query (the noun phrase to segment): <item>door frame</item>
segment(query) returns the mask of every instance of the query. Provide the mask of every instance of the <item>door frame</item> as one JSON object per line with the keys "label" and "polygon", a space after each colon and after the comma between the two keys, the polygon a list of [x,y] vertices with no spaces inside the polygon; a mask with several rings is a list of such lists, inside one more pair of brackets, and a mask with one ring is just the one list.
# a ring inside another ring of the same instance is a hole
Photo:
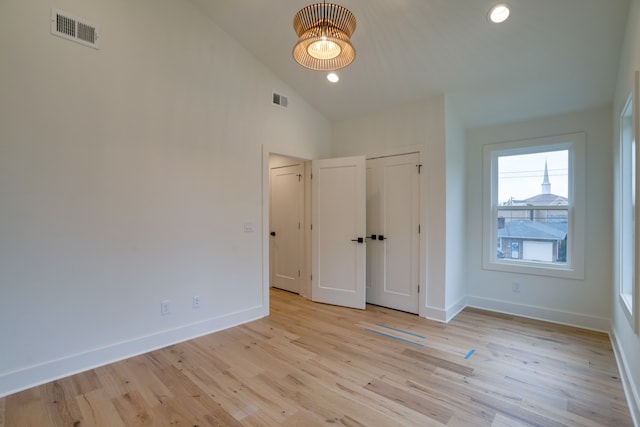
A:
{"label": "door frame", "polygon": [[303,220],[304,224],[303,243],[303,258],[301,271],[300,296],[311,299],[311,283],[310,279],[311,263],[311,233],[309,225],[311,221],[311,197],[310,190],[311,162],[308,155],[293,152],[289,150],[278,150],[263,144],[262,149],[262,212],[261,227],[262,249],[262,314],[265,316],[269,315],[270,305],[270,201],[270,156],[274,155],[298,159],[303,163],[304,191],[304,205]]}
{"label": "door frame", "polygon": [[[276,149],[268,145],[262,144],[262,217],[261,224],[262,246],[262,293],[263,315],[268,317],[270,308],[270,266],[269,213],[270,209],[269,200],[269,155],[273,154],[297,158],[305,161],[305,210],[304,217],[306,226],[304,236],[306,278],[301,287],[301,296],[310,299],[311,295],[310,279],[311,263],[311,247],[310,214],[311,210],[310,187],[311,161],[309,154],[286,149],[282,150]],[[420,162],[423,166],[420,176],[420,222],[421,226],[420,243],[419,278],[420,278],[419,311],[418,316],[427,318],[427,305],[429,289],[428,274],[428,234],[429,230],[428,213],[428,170],[428,164],[426,156],[426,145],[411,145],[364,153],[365,159],[388,156],[406,154],[416,152],[420,153]],[[348,154],[342,153],[337,156],[344,156]]]}

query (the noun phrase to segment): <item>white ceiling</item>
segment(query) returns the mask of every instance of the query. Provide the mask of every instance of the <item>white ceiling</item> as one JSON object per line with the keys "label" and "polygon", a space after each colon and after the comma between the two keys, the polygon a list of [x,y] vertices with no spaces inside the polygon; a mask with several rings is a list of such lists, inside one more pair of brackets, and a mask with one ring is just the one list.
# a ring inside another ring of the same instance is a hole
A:
{"label": "white ceiling", "polygon": [[446,93],[465,126],[473,127],[552,115],[610,104],[612,100],[630,0],[507,0],[513,10],[510,19],[502,24],[490,24],[486,18],[488,10],[498,0],[332,0],[354,12],[357,26],[352,42],[356,50],[356,59],[350,66],[338,71],[341,81],[335,85],[326,81],[326,73],[307,70],[293,60],[291,52],[297,38],[292,26],[292,18],[299,9],[318,1],[288,0],[193,0],[215,22],[330,120],[355,117],[420,100],[436,94]]}

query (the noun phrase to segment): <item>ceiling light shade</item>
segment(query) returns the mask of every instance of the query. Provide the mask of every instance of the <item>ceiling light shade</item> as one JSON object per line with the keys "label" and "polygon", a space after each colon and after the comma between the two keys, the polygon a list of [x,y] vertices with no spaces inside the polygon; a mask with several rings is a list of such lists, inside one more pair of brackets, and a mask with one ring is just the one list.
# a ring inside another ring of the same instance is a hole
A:
{"label": "ceiling light shade", "polygon": [[500,3],[493,6],[490,10],[488,14],[488,19],[489,17],[490,22],[497,23],[501,23],[507,20],[510,14],[510,9],[508,4],[504,3]]}
{"label": "ceiling light shade", "polygon": [[302,9],[294,16],[293,23],[294,30],[298,36],[298,41],[293,50],[293,57],[302,66],[313,70],[328,71],[340,69],[350,64],[355,59],[355,50],[349,40],[356,28],[356,20],[353,14],[347,9],[339,5],[328,3],[319,3],[310,5]]}

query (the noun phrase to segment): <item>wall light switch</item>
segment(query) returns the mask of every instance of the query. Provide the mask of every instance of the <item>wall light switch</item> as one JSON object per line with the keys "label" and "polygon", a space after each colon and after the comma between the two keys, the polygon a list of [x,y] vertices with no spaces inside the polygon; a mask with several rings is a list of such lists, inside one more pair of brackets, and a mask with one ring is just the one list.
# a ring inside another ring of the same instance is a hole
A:
{"label": "wall light switch", "polygon": [[255,224],[251,221],[248,221],[244,222],[244,232],[247,233],[251,233],[255,231]]}

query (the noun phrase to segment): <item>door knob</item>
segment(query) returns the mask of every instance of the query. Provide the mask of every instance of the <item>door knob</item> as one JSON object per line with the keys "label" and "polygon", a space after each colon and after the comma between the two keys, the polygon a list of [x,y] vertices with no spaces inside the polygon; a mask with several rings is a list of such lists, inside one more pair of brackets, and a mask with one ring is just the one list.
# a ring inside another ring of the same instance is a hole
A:
{"label": "door knob", "polygon": [[274,237],[276,236],[276,232],[275,231],[271,231],[273,232],[270,232],[270,235]]}
{"label": "door knob", "polygon": [[369,237],[370,236],[366,237],[372,240],[376,240],[377,239],[377,235],[373,234]]}
{"label": "door knob", "polygon": [[351,241],[353,242],[364,243],[364,238],[360,237],[356,238],[358,239],[352,239]]}
{"label": "door knob", "polygon": [[386,238],[382,235],[378,235],[378,240],[386,240]]}

